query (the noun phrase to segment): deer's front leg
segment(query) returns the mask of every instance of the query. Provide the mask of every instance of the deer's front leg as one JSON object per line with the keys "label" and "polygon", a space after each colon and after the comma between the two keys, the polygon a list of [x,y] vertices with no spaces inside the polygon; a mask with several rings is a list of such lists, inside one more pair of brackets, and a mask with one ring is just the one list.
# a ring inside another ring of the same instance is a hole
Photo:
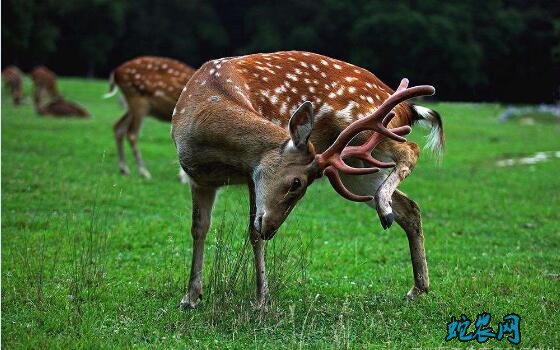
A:
{"label": "deer's front leg", "polygon": [[377,190],[374,197],[375,206],[383,228],[389,228],[392,224],[395,217],[392,207],[392,198],[393,194],[399,185],[410,173],[413,169],[418,159],[419,149],[417,145],[411,142],[401,143],[389,140],[381,145],[380,150],[385,153],[390,153],[395,161],[396,165]]}
{"label": "deer's front leg", "polygon": [[193,248],[190,277],[188,289],[180,304],[181,308],[195,308],[202,295],[202,273],[204,246],[205,239],[210,226],[211,214],[216,192],[215,188],[202,187],[191,182],[192,206],[192,224],[191,231],[193,242]]}
{"label": "deer's front leg", "polygon": [[414,285],[405,297],[411,299],[429,290],[429,277],[424,244],[424,239],[420,214],[420,210],[417,204],[398,190],[393,193],[393,207],[395,214],[395,219],[400,226],[404,229],[408,238],[414,278]]}
{"label": "deer's front leg", "polygon": [[249,238],[252,245],[254,255],[256,282],[256,303],[255,305],[256,309],[261,309],[265,308],[269,300],[269,294],[265,264],[265,242],[254,228],[254,223],[256,212],[256,202],[254,189],[254,185],[251,183],[249,184],[250,202],[249,233]]}

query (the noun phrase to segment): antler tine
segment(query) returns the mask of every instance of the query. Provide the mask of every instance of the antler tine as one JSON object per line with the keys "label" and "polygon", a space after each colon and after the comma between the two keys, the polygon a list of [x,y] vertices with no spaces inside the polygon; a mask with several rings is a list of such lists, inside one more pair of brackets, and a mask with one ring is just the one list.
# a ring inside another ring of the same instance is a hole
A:
{"label": "antler tine", "polygon": [[328,166],[324,171],[325,176],[329,179],[329,181],[334,189],[343,197],[352,201],[361,202],[371,201],[374,197],[370,196],[357,195],[349,191],[343,184],[339,174],[337,170],[332,166]]}
{"label": "antler tine", "polygon": [[[402,102],[414,97],[435,94],[435,89],[431,86],[425,85],[408,88],[409,81],[405,77],[400,83],[396,91],[392,94],[369,116],[355,121],[343,130],[333,144],[321,154],[316,155],[316,162],[330,181],[335,190],[345,198],[355,201],[366,201],[371,200],[372,196],[360,196],[352,193],[344,187],[340,178],[339,171],[352,175],[373,173],[379,171],[379,168],[387,168],[395,166],[395,164],[382,162],[372,157],[371,152],[382,140],[384,136],[399,142],[407,141],[403,136],[408,134],[411,130],[410,126],[403,126],[389,129],[388,125],[395,115],[392,109]],[[365,130],[373,131],[367,142],[360,146],[348,146],[348,144],[356,135]],[[359,159],[374,167],[366,168],[356,168],[348,166],[343,159],[352,157]]]}

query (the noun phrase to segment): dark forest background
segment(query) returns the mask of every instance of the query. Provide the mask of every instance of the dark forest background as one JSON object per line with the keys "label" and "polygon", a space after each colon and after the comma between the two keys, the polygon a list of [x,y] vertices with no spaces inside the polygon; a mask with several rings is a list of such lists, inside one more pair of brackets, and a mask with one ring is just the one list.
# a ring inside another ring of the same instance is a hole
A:
{"label": "dark forest background", "polygon": [[311,1],[260,1],[134,0],[2,0],[2,65],[15,64],[27,72],[36,64],[45,64],[61,75],[73,75],[106,77],[112,68],[133,57],[148,54],[177,58],[195,67],[212,58],[259,52],[294,49],[317,52],[365,67],[394,87],[404,75],[415,84],[432,83],[438,88],[438,97],[443,100],[525,102],[551,102],[557,97],[560,81],[560,1],[499,1],[487,0],[441,1],[426,0],[416,1],[339,1],[333,0]]}

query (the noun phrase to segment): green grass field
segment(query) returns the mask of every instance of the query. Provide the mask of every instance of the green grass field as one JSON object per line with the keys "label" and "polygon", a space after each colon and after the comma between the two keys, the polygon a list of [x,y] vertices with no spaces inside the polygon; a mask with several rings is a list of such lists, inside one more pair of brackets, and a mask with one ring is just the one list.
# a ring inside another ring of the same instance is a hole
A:
{"label": "green grass field", "polygon": [[[465,314],[474,321],[478,313],[491,312],[493,327],[505,315],[513,312],[521,315],[521,347],[560,346],[560,190],[560,158],[529,166],[496,167],[496,161],[505,158],[530,155],[540,151],[560,151],[560,125],[554,123],[535,124],[498,123],[499,104],[429,104],[443,115],[448,145],[441,167],[424,152],[414,173],[401,187],[422,209],[431,284],[430,293],[413,302],[401,299],[413,284],[406,234],[396,225],[384,232],[375,212],[366,206],[343,200],[325,180],[314,183],[267,248],[267,260],[273,301],[267,313],[252,310],[253,293],[252,254],[246,240],[248,201],[245,187],[223,188],[218,198],[206,247],[204,298],[196,310],[180,311],[177,307],[187,284],[191,250],[189,189],[178,182],[175,150],[170,138],[170,126],[150,118],[145,121],[140,144],[153,180],[147,181],[138,178],[130,151],[126,150],[132,177],[119,176],[111,125],[123,113],[117,99],[103,100],[99,97],[107,91],[107,82],[62,78],[61,90],[68,98],[84,105],[94,116],[89,120],[38,118],[29,105],[15,109],[2,91],[2,348],[110,348],[114,347],[193,348],[400,348],[448,346],[455,347],[479,346],[475,343],[444,342],[450,317]],[[484,347],[512,347],[512,343],[491,339]],[[424,131],[416,128],[410,138],[423,143]]]}

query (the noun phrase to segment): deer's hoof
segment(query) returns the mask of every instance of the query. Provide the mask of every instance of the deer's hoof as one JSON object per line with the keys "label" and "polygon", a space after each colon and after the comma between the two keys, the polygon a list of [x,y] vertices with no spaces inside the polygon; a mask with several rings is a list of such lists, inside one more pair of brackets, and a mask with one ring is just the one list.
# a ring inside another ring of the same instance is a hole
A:
{"label": "deer's hoof", "polygon": [[427,289],[421,289],[416,286],[413,286],[409,292],[407,293],[403,299],[407,300],[411,300],[415,299],[421,295],[427,292]]}
{"label": "deer's hoof", "polygon": [[120,174],[124,176],[128,176],[130,175],[130,171],[128,167],[129,166],[123,165],[125,166],[121,166],[119,167],[120,173]]}
{"label": "deer's hoof", "polygon": [[140,176],[141,176],[149,181],[152,177],[149,171],[145,168],[140,168],[139,171]]}
{"label": "deer's hoof", "polygon": [[197,306],[199,298],[195,299],[194,301],[187,295],[185,295],[181,301],[179,305],[179,307],[182,311],[183,310],[195,309]]}
{"label": "deer's hoof", "polygon": [[387,229],[391,227],[394,220],[394,215],[391,211],[390,213],[384,215],[380,215],[380,219],[382,227],[385,229]]}

